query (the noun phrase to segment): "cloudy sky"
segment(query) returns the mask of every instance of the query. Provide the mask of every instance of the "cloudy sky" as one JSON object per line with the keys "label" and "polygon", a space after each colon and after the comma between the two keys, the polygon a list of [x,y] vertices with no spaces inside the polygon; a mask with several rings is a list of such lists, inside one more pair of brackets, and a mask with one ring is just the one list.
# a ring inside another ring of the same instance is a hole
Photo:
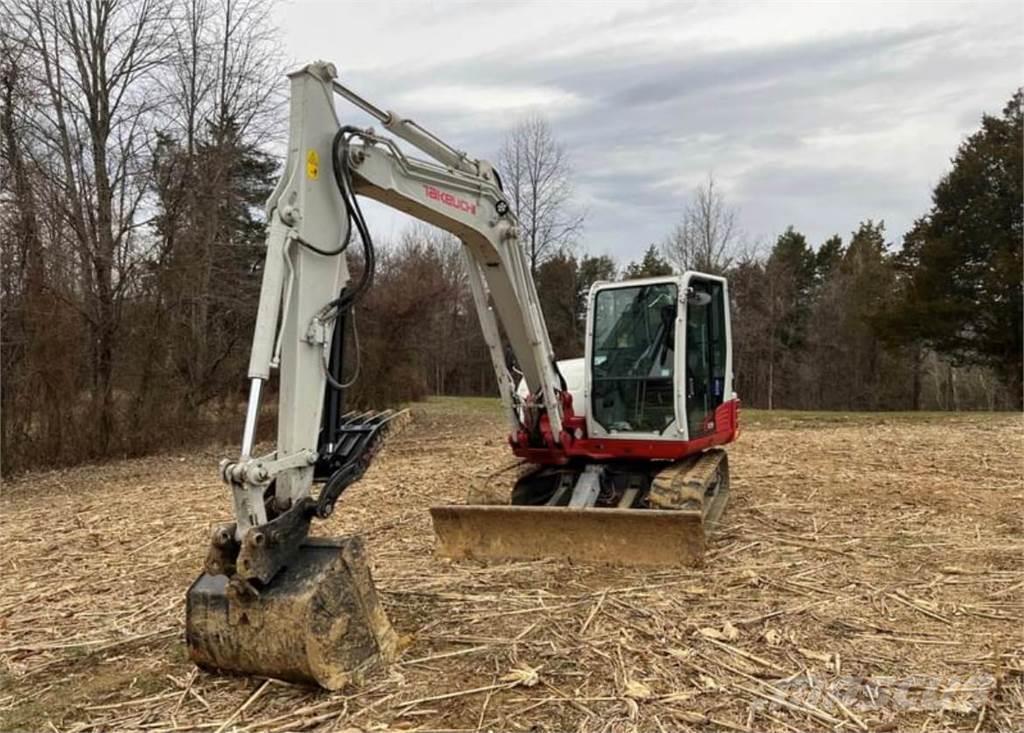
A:
{"label": "cloudy sky", "polygon": [[[946,170],[960,140],[977,128],[983,110],[997,114],[1024,77],[1024,2],[809,2],[805,3],[649,2],[310,2],[295,0],[280,5],[276,19],[285,37],[285,55],[299,63],[322,57],[338,65],[340,80],[379,105],[413,119],[475,157],[493,158],[505,133],[522,115],[544,114],[573,160],[576,203],[587,211],[585,250],[626,261],[666,236],[696,186],[711,173],[738,210],[744,236],[750,243],[770,242],[789,224],[806,233],[815,246],[836,231],[846,238],[863,218],[884,219],[893,243],[928,206],[931,188]],[[371,219],[381,239],[394,238],[408,220],[377,209]],[[347,120],[363,125],[367,120],[340,107]]]}

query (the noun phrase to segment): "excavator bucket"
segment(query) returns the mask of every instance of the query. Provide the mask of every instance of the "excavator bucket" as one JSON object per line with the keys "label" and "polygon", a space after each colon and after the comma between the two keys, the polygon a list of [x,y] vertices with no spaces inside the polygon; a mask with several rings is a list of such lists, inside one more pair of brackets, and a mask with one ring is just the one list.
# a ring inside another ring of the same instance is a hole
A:
{"label": "excavator bucket", "polygon": [[[360,536],[333,539],[307,537],[313,516],[328,517],[345,489],[361,477],[386,436],[409,421],[409,413],[389,411],[345,414],[335,430],[337,448],[329,455],[331,473],[317,497],[306,496],[263,525],[252,529],[238,542],[234,524],[221,525],[214,530],[204,570],[188,591],[186,606],[186,636],[191,660],[209,670],[251,674],[337,689],[358,678],[371,666],[395,659],[399,641],[377,597]],[[274,493],[270,487],[264,492],[268,507],[274,507]]]}
{"label": "excavator bucket", "polygon": [[207,670],[257,675],[316,685],[332,690],[339,689],[379,662],[391,661],[397,656],[398,638],[378,601],[360,537],[338,539],[306,539],[292,561],[264,589],[257,589],[222,575],[202,574],[187,593],[186,636],[191,660]]}
{"label": "excavator bucket", "polygon": [[453,559],[496,560],[565,559],[573,562],[627,566],[699,565],[705,552],[706,536],[724,510],[729,490],[726,452],[718,450],[672,464],[657,473],[644,493],[622,499],[613,507],[578,507],[547,504],[542,506],[478,504],[436,506],[430,509],[440,555]]}

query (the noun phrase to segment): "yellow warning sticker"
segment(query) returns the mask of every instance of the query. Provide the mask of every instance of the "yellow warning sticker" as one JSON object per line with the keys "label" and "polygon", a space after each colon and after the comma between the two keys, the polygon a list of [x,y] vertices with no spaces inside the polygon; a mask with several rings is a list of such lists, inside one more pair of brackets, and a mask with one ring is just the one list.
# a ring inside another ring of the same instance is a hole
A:
{"label": "yellow warning sticker", "polygon": [[310,149],[307,154],[306,167],[307,177],[312,180],[317,180],[319,173],[319,156],[315,149]]}

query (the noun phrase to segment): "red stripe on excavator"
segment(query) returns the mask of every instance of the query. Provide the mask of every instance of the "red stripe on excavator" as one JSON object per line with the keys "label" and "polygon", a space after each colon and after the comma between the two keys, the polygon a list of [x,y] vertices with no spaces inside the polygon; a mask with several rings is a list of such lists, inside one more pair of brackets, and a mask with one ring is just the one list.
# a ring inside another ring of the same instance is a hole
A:
{"label": "red stripe on excavator", "polygon": [[739,400],[730,400],[720,404],[713,414],[714,432],[686,441],[606,438],[575,438],[573,432],[578,428],[585,428],[585,419],[571,413],[571,404],[565,420],[565,428],[561,435],[561,444],[554,444],[546,418],[542,417],[541,430],[547,445],[543,447],[529,447],[525,433],[509,438],[515,455],[534,463],[552,465],[564,464],[573,458],[584,458],[601,461],[620,460],[678,460],[715,446],[727,444],[735,440],[739,432]]}

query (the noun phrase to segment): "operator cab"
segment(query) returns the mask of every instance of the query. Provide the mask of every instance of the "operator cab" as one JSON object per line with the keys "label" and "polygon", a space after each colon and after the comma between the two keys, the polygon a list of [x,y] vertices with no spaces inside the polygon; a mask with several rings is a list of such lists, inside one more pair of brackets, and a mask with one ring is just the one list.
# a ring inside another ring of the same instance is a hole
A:
{"label": "operator cab", "polygon": [[591,291],[586,350],[586,399],[589,437],[688,441],[714,431],[714,410],[732,395],[731,356],[726,280],[692,271],[682,275],[594,285]]}

